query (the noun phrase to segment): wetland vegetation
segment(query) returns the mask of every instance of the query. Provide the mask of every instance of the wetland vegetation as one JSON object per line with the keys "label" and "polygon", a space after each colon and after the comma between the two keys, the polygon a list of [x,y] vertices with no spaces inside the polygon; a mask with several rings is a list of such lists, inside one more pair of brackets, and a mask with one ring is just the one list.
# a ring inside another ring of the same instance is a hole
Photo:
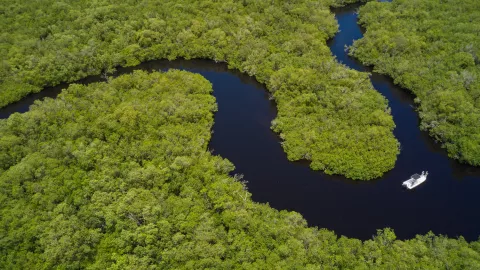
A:
{"label": "wetland vegetation", "polygon": [[[27,112],[0,121],[0,269],[233,269],[413,269],[480,269],[480,241],[468,242],[461,237],[454,239],[428,233],[409,240],[398,240],[391,229],[382,229],[368,241],[336,236],[332,231],[309,226],[299,213],[274,210],[268,205],[253,202],[242,177],[231,174],[235,165],[222,157],[213,155],[207,148],[217,107],[210,83],[200,75],[176,70],[150,73],[140,71],[88,85],[72,84],[56,98],[37,102]],[[283,147],[290,160],[309,159],[313,168],[355,179],[372,179],[393,168],[399,146],[392,132],[394,125],[386,100],[372,87],[367,74],[351,70],[335,61],[325,43],[338,29],[329,7],[353,1],[125,1],[121,3],[106,1],[35,1],[2,1],[0,7],[1,23],[5,30],[0,36],[0,51],[5,57],[0,68],[1,100],[3,106],[43,87],[111,71],[118,66],[132,66],[150,59],[205,58],[227,62],[230,67],[248,73],[267,86],[279,108],[272,128],[281,135]]]}
{"label": "wetland vegetation", "polygon": [[229,67],[248,73],[267,86],[278,106],[278,115],[272,127],[282,137],[284,149],[290,160],[309,159],[313,168],[331,174],[341,174],[353,179],[367,180],[379,177],[394,166],[399,147],[392,133],[394,124],[385,98],[374,90],[366,74],[351,70],[335,62],[325,41],[333,37],[338,27],[329,7],[344,2],[303,0],[299,1],[178,1],[131,0],[118,3],[106,0],[92,1],[69,1],[61,2],[50,0],[35,2],[23,1],[4,1],[0,8],[2,28],[0,54],[6,56],[0,67],[0,107],[18,100],[28,93],[38,91],[44,86],[73,81],[93,74],[108,73],[118,66],[134,66],[144,61],[155,59],[202,58],[228,62]]}
{"label": "wetland vegetation", "polygon": [[475,166],[480,166],[480,2],[475,0],[454,1],[419,0],[418,1],[396,0],[390,3],[370,2],[360,9],[359,23],[366,28],[365,36],[354,43],[351,53],[365,64],[374,66],[375,71],[389,75],[400,85],[415,94],[421,121],[421,128],[427,131],[446,148],[450,157]]}
{"label": "wetland vegetation", "polygon": [[137,71],[102,83],[93,83],[88,86],[72,85],[56,98],[38,102],[26,113],[13,115],[7,120],[0,121],[0,148],[1,152],[0,191],[0,269],[205,269],[270,269],[274,268],[333,269],[343,268],[370,269],[434,269],[450,267],[472,269],[480,268],[480,243],[468,243],[463,238],[453,239],[429,234],[405,241],[397,240],[392,229],[379,230],[372,240],[365,241],[337,236],[332,231],[308,227],[306,221],[296,212],[278,211],[265,204],[252,202],[241,177],[228,175],[235,168],[229,161],[211,154],[207,148],[216,107],[210,83],[199,75],[181,71],[170,71],[165,73]]}

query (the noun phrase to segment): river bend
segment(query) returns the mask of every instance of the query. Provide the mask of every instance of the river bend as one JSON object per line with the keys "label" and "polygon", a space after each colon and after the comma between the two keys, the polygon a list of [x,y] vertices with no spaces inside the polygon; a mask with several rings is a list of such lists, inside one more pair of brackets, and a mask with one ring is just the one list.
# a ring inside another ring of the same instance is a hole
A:
{"label": "river bend", "polygon": [[[388,227],[393,228],[400,239],[411,238],[418,234],[424,234],[431,230],[435,233],[456,237],[462,235],[468,240],[476,240],[480,234],[480,212],[477,208],[480,203],[480,196],[476,196],[480,188],[480,169],[460,164],[448,158],[446,154],[426,133],[419,130],[419,119],[414,107],[413,96],[393,84],[390,78],[372,72],[371,80],[375,88],[388,99],[396,126],[394,133],[401,144],[401,151],[394,169],[379,179],[372,181],[352,181],[339,176],[330,176],[310,170],[307,162],[289,162],[281,147],[279,137],[269,129],[276,114],[275,104],[269,100],[265,87],[247,75],[227,69],[226,65],[204,60],[178,60],[174,61],[152,61],[130,68],[120,68],[115,75],[129,73],[137,69],[152,71],[173,68],[182,69],[201,74],[212,83],[219,110],[215,115],[214,133],[209,148],[234,163],[236,167],[235,173],[243,174],[254,201],[266,203],[279,210],[292,210],[301,213],[310,225],[334,230],[338,234],[367,240],[376,233],[376,229]],[[351,45],[352,40],[362,38],[362,31],[357,24],[356,5],[351,5],[345,8],[334,10],[341,30],[328,44],[339,61],[356,70],[371,72],[371,70],[348,56],[344,49],[345,45]],[[15,112],[25,112],[34,101],[49,97],[53,98],[68,85],[63,84],[29,96],[19,102],[0,109],[0,118],[5,118]],[[414,190],[406,191],[400,186],[411,174],[429,170],[428,180]],[[85,83],[105,80],[99,76],[93,76],[78,82]]]}

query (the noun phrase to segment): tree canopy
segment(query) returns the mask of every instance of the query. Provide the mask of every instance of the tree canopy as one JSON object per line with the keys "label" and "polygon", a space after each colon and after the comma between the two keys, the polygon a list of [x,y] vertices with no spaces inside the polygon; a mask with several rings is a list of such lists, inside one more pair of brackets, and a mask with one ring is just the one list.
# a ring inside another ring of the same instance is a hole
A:
{"label": "tree canopy", "polygon": [[211,154],[207,148],[216,107],[210,83],[199,75],[181,71],[147,73],[140,71],[104,82],[87,85],[72,85],[55,99],[36,102],[28,113],[14,115],[0,122],[0,269],[314,269],[480,269],[480,242],[467,243],[463,238],[451,239],[430,234],[405,241],[397,240],[391,229],[381,230],[369,241],[337,237],[332,231],[307,227],[306,221],[297,213],[272,209],[267,205],[252,202],[241,177],[228,175],[235,168],[229,161]]}
{"label": "tree canopy", "polygon": [[332,174],[341,174],[353,179],[366,180],[379,177],[385,172],[393,168],[399,151],[399,145],[392,132],[394,125],[386,99],[373,89],[367,74],[353,71],[336,62],[325,42],[339,29],[329,7],[351,2],[351,0],[320,0],[272,1],[244,0],[240,1],[188,0],[138,0],[114,1],[108,0],[54,1],[0,0],[0,25],[3,29],[0,35],[0,53],[3,57],[0,67],[0,107],[15,101],[32,92],[40,91],[44,86],[73,81],[89,75],[112,72],[116,66],[133,66],[151,59],[203,58],[227,62],[230,67],[247,73],[266,85],[278,105],[278,115],[272,127],[284,140],[282,145],[290,160],[308,159],[312,161],[311,167]]}
{"label": "tree canopy", "polygon": [[351,53],[365,64],[373,65],[376,71],[392,76],[396,83],[409,90],[415,94],[421,121],[421,128],[429,131],[434,138],[442,143],[451,157],[472,165],[480,166],[480,18],[480,1],[475,0],[457,1],[420,0],[416,1],[395,0],[390,3],[371,2],[360,9],[360,22],[366,29],[365,37],[354,43]]}

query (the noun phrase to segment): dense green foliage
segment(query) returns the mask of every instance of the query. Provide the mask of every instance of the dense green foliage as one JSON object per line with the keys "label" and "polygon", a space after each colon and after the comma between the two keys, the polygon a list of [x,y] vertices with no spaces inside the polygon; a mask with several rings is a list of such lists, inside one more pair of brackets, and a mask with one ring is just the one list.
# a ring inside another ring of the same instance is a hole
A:
{"label": "dense green foliage", "polygon": [[229,67],[238,69],[253,76],[270,90],[278,105],[278,116],[272,128],[284,139],[283,146],[290,160],[308,159],[312,161],[311,167],[332,174],[341,174],[354,179],[373,179],[393,168],[398,152],[398,143],[392,133],[394,125],[386,100],[374,90],[366,74],[350,70],[336,62],[325,42],[334,35],[338,27],[330,8],[352,0],[304,0],[288,1],[244,0],[240,1],[142,0],[113,1],[109,0],[83,1],[58,1],[0,0],[0,54],[3,58],[0,67],[0,106],[16,101],[29,92],[38,91],[45,85],[53,85],[63,81],[69,82],[94,74],[111,71],[117,66],[132,66],[151,59],[202,58],[228,62]]}
{"label": "dense green foliage", "polygon": [[335,8],[336,7],[341,7],[345,6],[349,4],[360,3],[364,3],[373,0],[336,0],[330,5]]}
{"label": "dense green foliage", "polygon": [[266,205],[253,203],[240,178],[227,175],[234,167],[230,162],[210,153],[207,148],[216,107],[210,83],[200,76],[180,71],[172,71],[165,73],[138,72],[113,79],[106,83],[96,83],[88,86],[72,85],[55,99],[38,102],[26,114],[15,114],[6,120],[0,120],[0,269],[9,269],[283,269],[480,269],[480,243],[445,238],[429,234],[406,241],[398,241],[391,230],[380,231],[373,239],[365,242],[336,236],[330,231],[307,227],[304,219],[297,213],[275,210]]}
{"label": "dense green foliage", "polygon": [[476,0],[455,1],[451,0],[418,0],[414,1],[404,0],[395,0],[391,3],[371,2],[360,9],[360,22],[367,30],[364,38],[355,42],[352,53],[365,64],[374,65],[376,71],[392,76],[396,83],[410,90],[417,96],[416,101],[419,105],[421,128],[427,131],[447,149],[449,156],[472,165],[480,166],[480,1]]}

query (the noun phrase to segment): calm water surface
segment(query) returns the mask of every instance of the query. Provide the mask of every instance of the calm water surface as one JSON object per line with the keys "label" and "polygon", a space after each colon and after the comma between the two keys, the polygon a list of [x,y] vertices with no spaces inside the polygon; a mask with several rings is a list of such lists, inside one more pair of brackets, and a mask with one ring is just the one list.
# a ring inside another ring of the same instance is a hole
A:
{"label": "calm water surface", "polygon": [[[215,116],[214,133],[209,147],[217,154],[232,161],[236,167],[235,173],[243,173],[255,201],[269,204],[279,210],[292,210],[301,213],[311,225],[330,229],[341,235],[369,240],[378,228],[392,227],[400,239],[408,238],[431,231],[453,237],[462,235],[469,240],[476,240],[480,233],[480,196],[476,196],[480,189],[480,169],[459,164],[448,158],[445,152],[425,133],[418,130],[419,120],[413,106],[413,97],[405,91],[395,86],[388,77],[373,73],[371,78],[374,87],[388,99],[396,125],[395,134],[402,146],[395,168],[380,179],[367,182],[352,181],[339,176],[330,176],[310,170],[307,162],[289,162],[280,145],[280,140],[270,129],[270,123],[276,115],[275,105],[270,101],[264,87],[249,76],[227,69],[226,65],[202,60],[180,60],[172,62],[162,61],[152,61],[133,68],[121,68],[115,75],[129,73],[136,69],[150,70],[183,69],[201,74],[212,83],[219,110]],[[363,66],[344,52],[344,45],[351,45],[352,41],[362,37],[362,32],[356,23],[357,17],[355,13],[358,6],[353,6],[335,11],[341,30],[329,44],[333,53],[339,61],[354,69],[371,72],[369,68]],[[14,112],[26,112],[33,101],[45,97],[54,97],[67,85],[61,85],[47,89],[0,110],[0,118],[5,118]],[[412,191],[403,190],[401,185],[411,174],[429,170],[429,176],[426,182]],[[97,76],[79,82],[86,83],[104,80]]]}

